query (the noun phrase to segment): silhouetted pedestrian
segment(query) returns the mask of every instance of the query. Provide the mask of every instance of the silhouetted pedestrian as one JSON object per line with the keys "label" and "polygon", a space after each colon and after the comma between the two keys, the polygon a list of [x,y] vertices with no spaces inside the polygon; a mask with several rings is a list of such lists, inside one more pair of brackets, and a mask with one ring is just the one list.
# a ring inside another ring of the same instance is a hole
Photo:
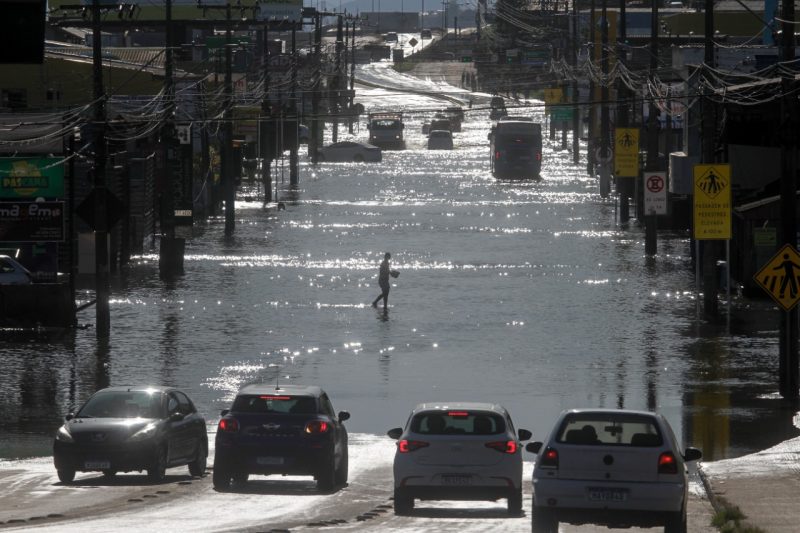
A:
{"label": "silhouetted pedestrian", "polygon": [[386,252],[384,256],[384,260],[381,262],[378,281],[382,292],[372,303],[373,307],[377,308],[378,302],[383,298],[383,303],[384,311],[386,311],[388,306],[388,297],[390,289],[389,276],[396,278],[399,276],[399,272],[390,268],[389,261],[391,257],[390,253]]}

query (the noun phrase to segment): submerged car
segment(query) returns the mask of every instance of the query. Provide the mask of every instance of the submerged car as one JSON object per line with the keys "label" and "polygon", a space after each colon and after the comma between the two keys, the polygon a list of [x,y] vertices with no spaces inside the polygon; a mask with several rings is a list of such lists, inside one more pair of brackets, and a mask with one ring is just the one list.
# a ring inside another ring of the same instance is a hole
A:
{"label": "submerged car", "polygon": [[671,427],[661,414],[643,411],[606,409],[564,410],[546,441],[528,443],[526,450],[537,454],[533,472],[532,532],[537,533],[557,533],[559,522],[574,524],[592,523],[617,528],[664,526],[665,533],[685,533],[688,491],[687,462],[701,459],[701,451],[691,447],[682,452]]}
{"label": "submerged car", "polygon": [[162,481],[165,477],[167,468],[188,465],[190,475],[199,477],[205,473],[208,450],[206,423],[187,395],[178,389],[160,386],[113,387],[100,390],[90,397],[77,412],[68,414],[65,423],[57,431],[54,442],[54,461],[59,480],[65,483],[73,482],[76,472],[100,471],[107,477],[114,477],[118,472],[145,471],[152,481]]}
{"label": "submerged car", "polygon": [[342,141],[320,148],[317,152],[319,161],[340,162],[378,162],[382,160],[382,153],[381,148],[364,142]]}
{"label": "submerged car", "polygon": [[33,283],[33,279],[31,273],[20,263],[8,255],[0,255],[0,285],[6,284],[11,285],[29,284]]}
{"label": "submerged car", "polygon": [[238,392],[231,408],[222,411],[216,435],[213,483],[216,490],[228,490],[233,483],[241,485],[246,482],[251,474],[268,475],[274,474],[315,476],[319,491],[329,491],[346,483],[348,476],[348,433],[343,423],[351,417],[347,411],[335,412],[327,394],[318,386],[252,384],[244,387]]}
{"label": "submerged car", "polygon": [[507,410],[498,404],[459,402],[455,403],[422,403],[413,409],[405,427],[391,429],[387,435],[398,440],[393,467],[394,477],[394,512],[399,515],[407,514],[414,508],[415,500],[488,500],[507,499],[507,507],[510,514],[520,514],[522,509],[522,451],[520,441],[530,440],[531,432],[524,429],[516,431]]}
{"label": "submerged car", "polygon": [[438,149],[449,150],[453,149],[453,142],[452,133],[447,130],[434,130],[429,133],[427,147],[430,150]]}

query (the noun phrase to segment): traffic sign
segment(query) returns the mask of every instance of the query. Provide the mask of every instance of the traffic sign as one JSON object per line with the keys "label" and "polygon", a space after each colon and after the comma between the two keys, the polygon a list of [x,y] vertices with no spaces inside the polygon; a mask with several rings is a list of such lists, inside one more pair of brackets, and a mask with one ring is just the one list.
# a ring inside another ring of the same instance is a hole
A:
{"label": "traffic sign", "polygon": [[408,42],[409,45],[413,47],[415,47],[418,43],[418,41],[414,38],[412,37]]}
{"label": "traffic sign", "polygon": [[547,105],[561,103],[563,98],[563,92],[561,88],[544,88],[543,93],[546,106]]}
{"label": "traffic sign", "polygon": [[614,138],[614,174],[618,177],[637,177],[639,174],[639,128],[616,128]]}
{"label": "traffic sign", "polygon": [[666,178],[666,172],[645,172],[643,176],[645,186],[644,191],[644,209],[645,215],[666,215],[668,212]]}
{"label": "traffic sign", "polygon": [[730,165],[726,164],[706,165],[694,165],[694,207],[693,211],[694,217],[694,239],[699,240],[731,240],[731,180]]}
{"label": "traffic sign", "polygon": [[786,311],[790,311],[800,300],[800,255],[792,245],[786,243],[772,258],[769,262],[756,273],[754,280]]}

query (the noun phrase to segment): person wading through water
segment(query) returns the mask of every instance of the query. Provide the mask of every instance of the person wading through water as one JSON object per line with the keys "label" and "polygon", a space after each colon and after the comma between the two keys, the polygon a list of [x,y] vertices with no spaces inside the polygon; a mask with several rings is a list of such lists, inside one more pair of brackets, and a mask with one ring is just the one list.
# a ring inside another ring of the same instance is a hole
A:
{"label": "person wading through water", "polygon": [[379,285],[382,292],[372,303],[373,307],[377,308],[378,302],[383,298],[383,303],[384,311],[387,311],[388,303],[388,298],[390,287],[389,276],[396,278],[399,276],[399,272],[395,270],[390,270],[389,261],[391,257],[391,254],[387,252],[384,256],[384,260],[380,263],[379,278]]}

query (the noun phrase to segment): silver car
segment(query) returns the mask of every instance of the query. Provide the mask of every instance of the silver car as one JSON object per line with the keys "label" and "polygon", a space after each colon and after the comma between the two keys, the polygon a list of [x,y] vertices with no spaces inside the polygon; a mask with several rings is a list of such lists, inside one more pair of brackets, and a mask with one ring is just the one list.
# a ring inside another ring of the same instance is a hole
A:
{"label": "silver car", "polygon": [[23,284],[30,284],[33,282],[31,273],[22,265],[14,259],[7,255],[0,255],[0,284],[12,284],[16,285]]}
{"label": "silver car", "polygon": [[343,162],[378,162],[382,160],[382,153],[381,148],[364,142],[342,141],[341,142],[333,143],[318,150],[318,161]]}
{"label": "silver car", "polygon": [[533,474],[532,532],[537,533],[557,533],[559,522],[574,524],[592,523],[618,528],[663,526],[666,533],[685,533],[688,490],[687,462],[699,459],[702,453],[693,447],[682,452],[672,429],[663,415],[644,411],[605,409],[581,409],[563,411],[546,441],[528,443],[526,450],[537,454]]}
{"label": "silver car", "polygon": [[520,441],[530,440],[531,432],[524,429],[516,431],[507,410],[499,405],[487,403],[445,402],[419,404],[413,409],[404,428],[394,428],[387,433],[398,442],[394,461],[394,506],[396,515],[408,514],[414,507],[415,499],[428,500],[495,500],[506,497],[509,514],[520,514],[522,510],[522,451]]}

